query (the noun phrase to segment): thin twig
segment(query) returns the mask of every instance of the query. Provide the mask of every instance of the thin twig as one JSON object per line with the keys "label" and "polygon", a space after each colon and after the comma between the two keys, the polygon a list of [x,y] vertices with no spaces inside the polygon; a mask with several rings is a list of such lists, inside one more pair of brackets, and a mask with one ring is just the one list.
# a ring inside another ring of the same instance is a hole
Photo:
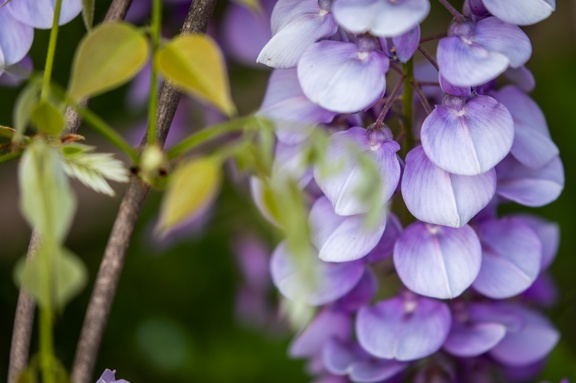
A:
{"label": "thin twig", "polygon": [[[74,364],[72,370],[72,382],[77,383],[88,383],[92,381],[92,375],[104,331],[125,259],[127,249],[143,204],[150,187],[133,176],[128,186],[110,236],[96,280],[94,288],[86,314],[77,348]],[[166,138],[180,98],[180,93],[170,86],[164,83],[161,88],[159,96],[157,124],[157,139],[159,144],[163,144]],[[194,0],[182,28],[182,34],[195,33],[205,33],[209,21],[215,8],[216,0]],[[144,135],[143,144],[147,141]]]}
{"label": "thin twig", "polygon": [[420,41],[421,44],[424,43],[433,41],[441,39],[447,37],[447,33],[443,33],[435,35],[434,35],[423,38]]}
{"label": "thin twig", "polygon": [[427,114],[428,116],[432,111],[432,109],[424,93],[417,82],[413,81],[412,80],[411,84],[417,95],[421,103]]}
{"label": "thin twig", "polygon": [[[24,291],[20,290],[16,309],[10,353],[8,376],[8,383],[16,383],[19,373],[25,369],[28,363],[30,344],[35,312],[35,303],[31,296]],[[120,21],[124,19],[132,0],[113,0],[105,17],[104,22],[109,22]],[[66,115],[67,127],[66,134],[77,133],[82,121],[80,117],[73,111],[71,113],[67,110]],[[37,232],[33,231],[30,242],[27,257],[28,259],[35,254],[39,244],[39,236]]]}
{"label": "thin twig", "polygon": [[459,12],[446,0],[439,0],[439,1],[453,16],[458,22],[465,22],[465,17]]}
{"label": "thin twig", "polygon": [[376,128],[380,128],[382,125],[386,115],[392,106],[400,89],[401,89],[407,77],[403,75],[399,80],[391,92],[386,103],[380,113],[374,125]]}
{"label": "thin twig", "polygon": [[418,47],[418,51],[434,66],[437,71],[439,71],[439,67],[435,59],[420,45]]}

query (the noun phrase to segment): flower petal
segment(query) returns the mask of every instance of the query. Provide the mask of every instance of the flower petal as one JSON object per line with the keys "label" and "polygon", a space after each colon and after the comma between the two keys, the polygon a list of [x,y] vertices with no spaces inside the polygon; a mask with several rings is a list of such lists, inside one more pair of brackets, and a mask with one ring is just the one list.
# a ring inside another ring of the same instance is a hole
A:
{"label": "flower petal", "polygon": [[331,204],[325,196],[316,201],[311,210],[309,219],[312,232],[312,240],[319,252],[320,259],[330,262],[346,262],[355,260],[366,256],[378,243],[385,229],[386,219],[384,214],[376,226],[372,227],[367,226],[365,215],[340,216],[335,213]]}
{"label": "flower petal", "polygon": [[386,86],[385,74],[389,67],[389,60],[382,52],[378,51],[365,52],[360,50],[355,44],[336,41],[321,41],[308,47],[298,62],[298,77],[304,93],[311,101],[326,109],[341,113],[350,113],[362,110],[370,106],[383,96]]}
{"label": "flower petal", "polygon": [[334,15],[338,23],[344,28],[356,34],[365,32],[369,32],[374,35],[384,37],[391,37],[398,36],[417,26],[420,22],[424,20],[428,14],[430,9],[430,5],[428,0],[406,0],[402,1],[382,0],[338,0],[334,2],[333,9]]}
{"label": "flower petal", "polygon": [[306,48],[323,38],[329,37],[336,33],[338,27],[331,14],[323,10],[318,6],[318,2],[306,2],[317,4],[311,9],[302,9],[303,12],[294,15],[290,21],[280,27],[274,34],[270,40],[264,47],[257,58],[257,62],[264,64],[271,67],[282,69],[295,67]]}
{"label": "flower petal", "polygon": [[470,357],[479,355],[485,353],[491,349],[502,340],[506,333],[506,327],[498,323],[478,323],[464,324],[458,321],[453,321],[450,333],[444,345],[444,349],[455,356],[464,357]]}
{"label": "flower petal", "polygon": [[262,116],[271,119],[275,124],[276,134],[281,141],[290,144],[298,143],[303,141],[308,137],[315,126],[320,123],[327,123],[333,120],[336,113],[328,111],[311,102],[304,94],[298,82],[296,70],[294,69],[276,70],[271,75],[268,86],[262,105],[257,113],[258,116]]}
{"label": "flower petal", "polygon": [[520,316],[523,320],[523,325],[515,331],[508,331],[503,340],[495,347],[490,351],[490,355],[498,361],[507,365],[516,366],[527,365],[535,362],[543,358],[549,353],[559,340],[559,333],[546,318],[535,312],[516,304],[503,302],[499,305],[501,309]]}
{"label": "flower petal", "polygon": [[474,41],[482,46],[491,52],[496,52],[504,55],[509,59],[511,67],[516,68],[525,64],[531,56],[532,50],[531,44],[528,37],[518,26],[506,23],[494,17],[489,17],[478,21],[475,28]]}
{"label": "flower petal", "polygon": [[[436,107],[423,123],[421,134],[422,145],[427,156],[435,165],[448,172],[461,175],[477,175],[487,172],[502,160],[509,152],[513,142],[514,134],[514,122],[506,107],[489,96],[478,96],[468,100],[462,107],[456,107],[449,104]],[[452,102],[455,99],[446,99]]]}
{"label": "flower petal", "polygon": [[472,284],[479,272],[481,263],[481,251],[480,242],[472,229],[468,226],[457,229],[432,225],[416,222],[406,228],[396,243],[394,251],[394,262],[398,275],[406,287],[419,294],[435,298],[446,299],[457,297]]}
{"label": "flower petal", "polygon": [[335,300],[343,296],[355,287],[362,276],[364,271],[364,266],[362,262],[333,263],[327,263],[313,256],[308,259],[299,260],[289,253],[286,243],[282,241],[273,253],[270,266],[273,282],[283,295],[295,301],[313,305],[322,305]]}
{"label": "flower petal", "polygon": [[367,256],[368,262],[374,263],[392,256],[393,252],[394,246],[403,229],[401,224],[397,217],[391,213],[387,213],[387,220],[385,230],[379,242],[376,246]]}
{"label": "flower petal", "polygon": [[559,248],[560,236],[560,229],[558,223],[547,221],[541,217],[525,214],[521,215],[517,215],[516,218],[520,220],[531,228],[538,236],[541,242],[542,246],[541,271],[546,270],[550,265],[554,259]]}
{"label": "flower petal", "polygon": [[[39,29],[48,29],[52,27],[55,4],[56,0],[19,0],[17,1],[10,1],[7,5],[7,7],[15,18],[26,24]],[[66,24],[76,17],[82,10],[82,4],[81,0],[66,0],[62,4],[59,21],[60,25]]]}
{"label": "flower petal", "polygon": [[443,303],[432,299],[412,297],[408,299],[394,298],[381,302],[374,306],[367,306],[360,309],[357,316],[356,325],[356,332],[359,343],[367,351],[378,358],[395,359],[399,361],[407,361],[419,359],[430,355],[438,350],[444,342],[450,329],[451,317],[448,307]]}
{"label": "flower petal", "polygon": [[417,146],[407,155],[405,168],[401,186],[403,198],[409,211],[419,220],[430,223],[458,228],[463,226],[488,204],[494,195],[496,188],[496,174],[494,169],[476,176],[461,176],[448,173],[434,165],[426,156],[421,146]]}
{"label": "flower petal", "polygon": [[353,382],[364,383],[373,383],[386,381],[407,368],[408,364],[394,360],[376,359],[357,362],[351,365],[349,376]]}
{"label": "flower petal", "polygon": [[8,66],[16,63],[23,59],[28,52],[32,44],[34,35],[34,28],[17,20],[8,10],[7,6],[3,6],[0,10],[0,67]]}
{"label": "flower petal", "polygon": [[313,320],[292,342],[289,349],[289,354],[294,357],[310,357],[319,355],[330,340],[331,339],[337,339],[344,340],[348,339],[352,332],[352,322],[350,317],[346,314],[336,311],[327,309],[320,312]]}
{"label": "flower petal", "polygon": [[520,293],[528,288],[538,276],[540,269],[542,246],[538,237],[533,230],[519,219],[513,218],[485,221],[478,225],[477,230],[482,246],[482,267],[473,285],[474,289],[482,294],[491,298],[500,299],[511,297]]}
{"label": "flower petal", "polygon": [[497,194],[510,200],[526,206],[536,207],[543,206],[557,199],[564,187],[564,170],[562,162],[558,156],[553,159],[541,168],[537,169],[532,169],[523,165],[513,157],[509,156],[496,167],[497,177]]}
{"label": "flower petal", "polygon": [[366,213],[374,208],[373,203],[369,203],[359,192],[362,186],[369,179],[373,179],[365,165],[360,160],[360,156],[371,162],[372,167],[376,169],[380,177],[377,188],[380,192],[380,203],[382,208],[396,190],[400,177],[401,169],[396,153],[400,147],[395,141],[385,139],[379,142],[370,142],[367,129],[353,127],[346,131],[336,133],[330,136],[329,144],[324,157],[332,159],[334,168],[328,172],[320,166],[316,166],[314,170],[314,176],[318,185],[333,205],[336,213],[340,215],[350,215]]}
{"label": "flower petal", "polygon": [[538,106],[532,99],[517,88],[513,86],[508,86],[498,91],[490,94],[508,109],[513,117],[515,128],[515,135],[511,152],[513,156],[526,166],[533,168],[540,168],[557,156],[559,151],[551,138],[544,115]]}
{"label": "flower petal", "polygon": [[508,0],[504,1],[500,0],[483,0],[484,5],[493,15],[506,22],[519,25],[528,25],[537,23],[547,18],[556,9],[556,0]]}
{"label": "flower petal", "polygon": [[356,286],[348,293],[337,301],[335,305],[338,309],[350,312],[355,312],[361,307],[370,303],[377,291],[378,287],[378,283],[375,274],[368,268],[366,268],[364,274]]}

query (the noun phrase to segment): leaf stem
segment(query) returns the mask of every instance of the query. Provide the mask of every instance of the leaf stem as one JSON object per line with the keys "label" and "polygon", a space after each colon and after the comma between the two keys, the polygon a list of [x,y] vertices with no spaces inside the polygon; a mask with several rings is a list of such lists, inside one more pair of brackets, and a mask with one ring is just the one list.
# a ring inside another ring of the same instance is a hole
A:
{"label": "leaf stem", "polygon": [[159,47],[162,9],[161,4],[161,0],[152,0],[153,4],[152,15],[151,36],[152,40],[151,80],[150,81],[149,106],[149,124],[147,136],[148,136],[148,144],[151,145],[155,144],[156,140],[157,122],[158,87],[157,81],[158,77],[158,70],[157,63],[155,59]]}
{"label": "leaf stem", "polygon": [[[181,141],[166,152],[167,158],[171,160],[176,158],[197,147],[205,142],[222,135],[228,133],[245,130],[250,126],[250,122],[254,121],[255,117],[250,116],[228,121],[206,128],[191,135]],[[254,123],[254,127],[258,124]]]}
{"label": "leaf stem", "polygon": [[49,91],[54,60],[59,28],[59,22],[62,0],[56,0],[54,11],[53,23],[50,35],[48,50],[45,67],[43,79],[43,83],[41,95],[42,100],[46,100],[48,96]]}

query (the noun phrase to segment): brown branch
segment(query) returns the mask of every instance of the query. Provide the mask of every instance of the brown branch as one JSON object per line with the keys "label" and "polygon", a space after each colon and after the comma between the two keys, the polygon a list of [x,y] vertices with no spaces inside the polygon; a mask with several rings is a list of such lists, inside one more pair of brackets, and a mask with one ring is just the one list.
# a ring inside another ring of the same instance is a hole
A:
{"label": "brown branch", "polygon": [[[30,343],[35,313],[35,303],[32,297],[21,288],[19,294],[14,322],[10,355],[8,375],[8,383],[16,383],[19,373],[25,369],[28,363]],[[133,0],[113,0],[105,17],[104,22],[111,22],[120,21],[124,19]],[[81,124],[82,120],[70,107],[66,112],[67,129],[65,134],[77,133]],[[38,247],[40,238],[37,232],[33,231],[30,242],[28,252],[27,259],[35,255]],[[86,105],[88,100],[81,100],[81,105]]]}
{"label": "brown branch", "polygon": [[[27,367],[31,337],[33,328],[35,309],[35,304],[34,300],[24,289],[20,289],[14,321],[8,373],[8,383],[16,383],[19,373]],[[27,257],[27,261],[36,256],[40,241],[40,235],[35,229],[32,233],[28,249]]]}
{"label": "brown branch", "polygon": [[[74,383],[88,383],[93,381],[92,375],[105,327],[116,291],[126,254],[135,225],[148,192],[149,187],[133,177],[130,182],[125,193],[102,260],[81,332],[71,376]],[[180,98],[180,93],[164,82],[159,93],[157,124],[157,138],[159,143],[163,144],[166,138]],[[197,33],[205,33],[217,0],[194,0],[191,6],[182,28],[182,34]],[[145,136],[142,143],[147,142]]]}

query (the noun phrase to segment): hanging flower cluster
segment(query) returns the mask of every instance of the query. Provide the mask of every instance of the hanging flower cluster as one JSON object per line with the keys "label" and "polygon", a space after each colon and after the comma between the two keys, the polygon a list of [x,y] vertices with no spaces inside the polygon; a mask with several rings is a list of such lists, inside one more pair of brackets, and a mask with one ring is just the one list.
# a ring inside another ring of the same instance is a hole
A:
{"label": "hanging flower cluster", "polygon": [[[497,206],[512,202],[531,207],[542,206],[556,200],[564,186],[563,166],[541,110],[528,94],[534,87],[534,78],[524,66],[532,54],[531,41],[519,26],[541,22],[555,9],[555,0],[467,0],[461,14],[446,1],[439,1],[455,16],[446,33],[439,41],[435,59],[423,49],[419,26],[431,10],[429,0],[279,0],[273,10],[271,20],[272,37],[258,55],[258,62],[274,68],[259,114],[275,122],[278,143],[271,178],[288,172],[311,199],[309,214],[310,238],[314,254],[304,262],[293,254],[285,241],[275,249],[271,262],[272,279],[282,294],[290,300],[318,307],[317,315],[292,343],[290,354],[310,359],[309,369],[319,382],[468,382],[522,381],[533,378],[560,335],[537,308],[552,304],[554,292],[546,271],[555,256],[559,240],[558,226],[535,216],[522,214],[498,215]],[[321,159],[307,168],[305,149],[319,129],[331,133]],[[265,210],[261,182],[253,182],[258,205]],[[429,61],[414,64],[412,56],[419,49]],[[394,86],[387,93],[387,82]],[[263,211],[273,221],[273,214]]]}

